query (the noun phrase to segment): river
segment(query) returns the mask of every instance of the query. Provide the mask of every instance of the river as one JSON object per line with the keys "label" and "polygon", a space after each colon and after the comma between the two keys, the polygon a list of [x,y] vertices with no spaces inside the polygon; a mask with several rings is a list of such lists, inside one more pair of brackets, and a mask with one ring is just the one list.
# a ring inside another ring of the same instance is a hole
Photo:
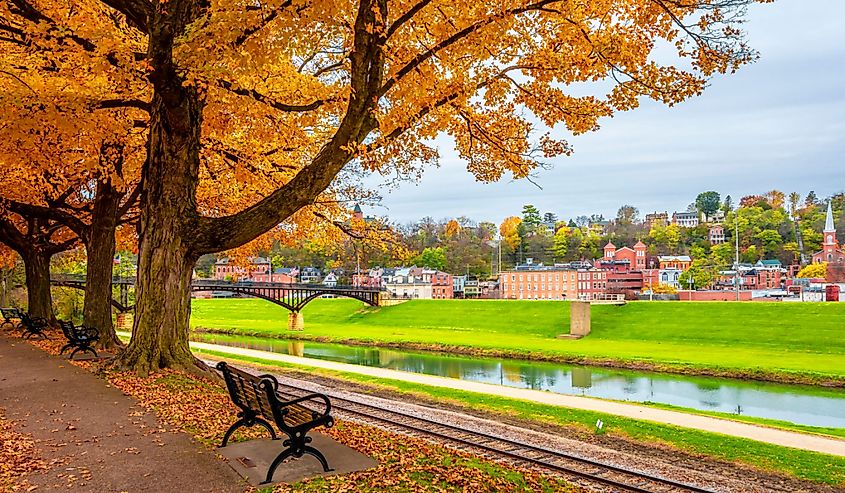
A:
{"label": "river", "polygon": [[479,358],[439,353],[252,337],[205,334],[192,334],[193,340],[338,362],[440,376],[514,387],[632,402],[649,402],[689,408],[779,420],[811,426],[845,428],[845,390],[719,378],[702,377],[613,369],[521,360]]}

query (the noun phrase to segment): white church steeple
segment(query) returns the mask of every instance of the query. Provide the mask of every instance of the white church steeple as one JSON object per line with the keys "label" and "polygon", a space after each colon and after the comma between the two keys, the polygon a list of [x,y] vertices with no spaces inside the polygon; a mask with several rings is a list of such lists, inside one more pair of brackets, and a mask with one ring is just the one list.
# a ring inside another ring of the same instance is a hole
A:
{"label": "white church steeple", "polygon": [[832,201],[828,201],[828,205],[825,225],[824,232],[826,233],[830,232],[835,234],[835,229],[832,211]]}

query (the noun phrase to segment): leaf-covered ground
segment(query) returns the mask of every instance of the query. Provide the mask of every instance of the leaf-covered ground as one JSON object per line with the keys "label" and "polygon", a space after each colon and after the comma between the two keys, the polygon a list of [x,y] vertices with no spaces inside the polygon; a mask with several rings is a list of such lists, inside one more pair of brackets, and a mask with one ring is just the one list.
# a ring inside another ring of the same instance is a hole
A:
{"label": "leaf-covered ground", "polygon": [[[481,492],[579,492],[583,490],[555,478],[548,477],[535,472],[513,468],[449,449],[418,439],[351,422],[339,421],[333,428],[319,430],[340,442],[373,458],[381,464],[374,469],[350,474],[308,480],[292,485],[277,485],[275,492],[378,492],[389,491],[422,492],[464,491]],[[227,428],[236,418],[237,409],[230,401],[220,382],[200,378],[177,371],[165,371],[145,377],[126,372],[105,371],[105,376],[111,384],[135,398],[144,406],[154,409],[162,422],[170,427],[188,432],[208,447],[217,446]],[[61,335],[51,334],[52,340],[34,341],[35,346],[56,354],[61,346]],[[265,436],[262,428],[235,435],[235,440]],[[75,362],[79,366],[95,368],[90,362]]]}
{"label": "leaf-covered ground", "polygon": [[46,465],[39,457],[33,440],[30,436],[15,431],[15,423],[6,419],[0,408],[0,491],[5,492],[30,491],[30,486],[26,480],[26,475],[34,471],[46,469]]}

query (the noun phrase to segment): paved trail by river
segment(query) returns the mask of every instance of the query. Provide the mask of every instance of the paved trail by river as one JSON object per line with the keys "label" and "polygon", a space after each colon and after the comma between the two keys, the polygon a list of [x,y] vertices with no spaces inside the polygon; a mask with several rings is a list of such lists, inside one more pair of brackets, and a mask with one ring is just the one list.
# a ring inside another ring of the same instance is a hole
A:
{"label": "paved trail by river", "polygon": [[496,385],[442,377],[293,356],[263,351],[195,342],[191,342],[192,348],[286,363],[365,375],[451,389],[482,393],[552,405],[600,412],[629,418],[645,420],[750,439],[767,443],[845,457],[845,440],[800,433],[722,419],[605,400]]}

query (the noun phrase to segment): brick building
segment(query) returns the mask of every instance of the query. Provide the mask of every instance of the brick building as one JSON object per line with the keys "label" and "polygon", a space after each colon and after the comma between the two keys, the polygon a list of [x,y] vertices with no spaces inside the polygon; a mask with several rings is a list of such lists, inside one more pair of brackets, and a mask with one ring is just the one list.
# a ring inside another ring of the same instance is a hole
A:
{"label": "brick building", "polygon": [[504,299],[561,300],[589,300],[606,293],[608,271],[597,269],[588,262],[573,262],[568,264],[557,264],[553,266],[534,265],[520,266],[513,270],[501,272],[499,278],[500,297]]}
{"label": "brick building", "polygon": [[723,226],[718,224],[710,226],[708,235],[710,244],[715,245],[721,244],[725,242],[725,234]]}
{"label": "brick building", "polygon": [[267,282],[263,279],[271,274],[272,268],[270,261],[263,257],[255,257],[250,259],[247,267],[236,265],[227,258],[222,258],[217,261],[214,266],[214,273],[213,278],[216,280],[229,280],[233,281],[244,280],[249,280],[259,282]]}
{"label": "brick building", "polygon": [[650,213],[645,215],[645,221],[648,225],[650,229],[659,226],[666,227],[669,223],[669,217],[667,212],[656,212]]}
{"label": "brick building", "polygon": [[[754,264],[742,263],[738,265],[739,275],[740,290],[766,290],[781,289],[784,287],[785,277],[787,270],[783,268],[781,262],[777,260],[762,260]],[[720,271],[716,284],[717,288],[730,290],[735,289],[736,276],[736,270],[735,269]]]}
{"label": "brick building", "polygon": [[676,255],[658,256],[659,266],[660,270],[676,269],[677,270],[684,271],[688,270],[692,262],[691,256],[683,255],[678,256]]}

